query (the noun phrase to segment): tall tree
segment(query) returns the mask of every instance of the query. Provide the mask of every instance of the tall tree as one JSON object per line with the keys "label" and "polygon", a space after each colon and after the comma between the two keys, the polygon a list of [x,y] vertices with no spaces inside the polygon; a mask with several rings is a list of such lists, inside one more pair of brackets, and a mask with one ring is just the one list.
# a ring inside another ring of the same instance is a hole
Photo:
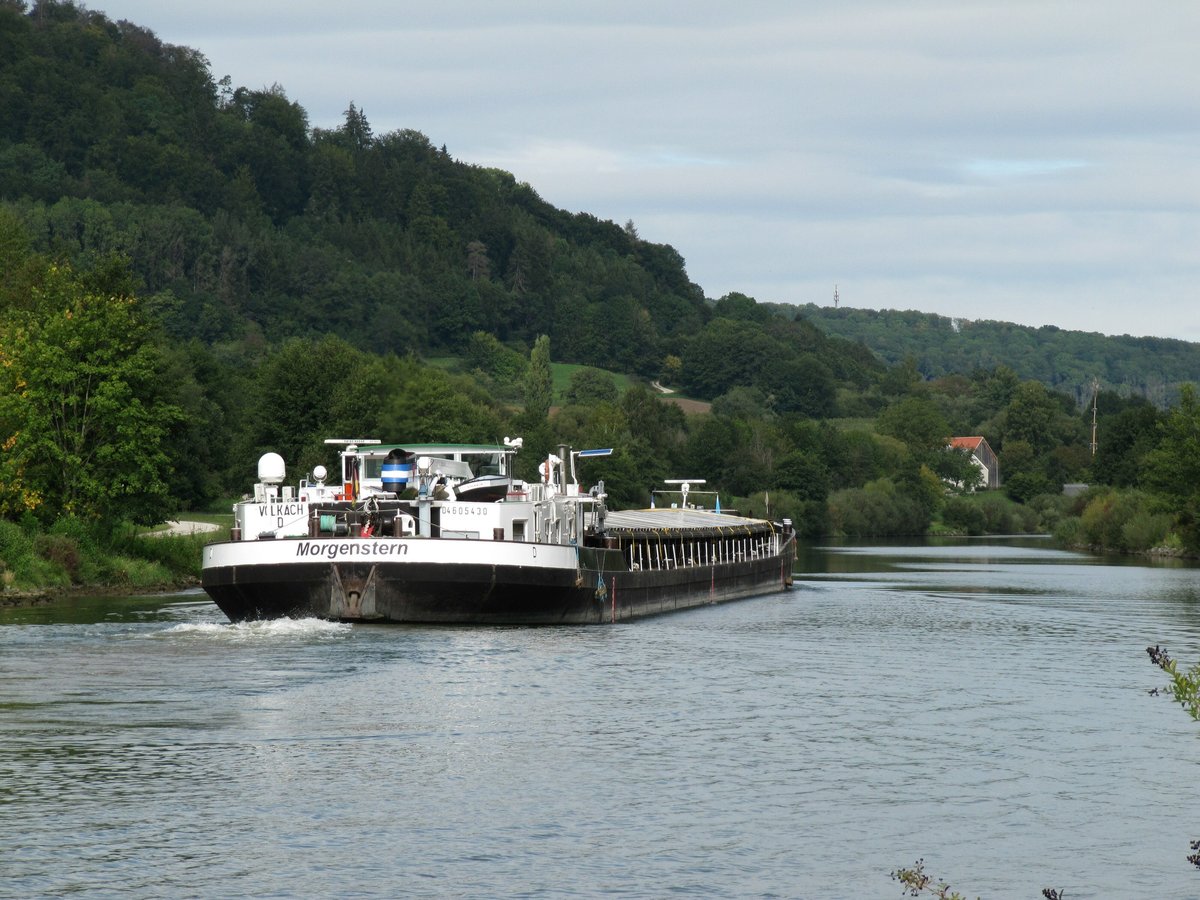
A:
{"label": "tall tree", "polygon": [[951,436],[949,426],[935,403],[924,395],[910,395],[889,406],[879,417],[876,426],[879,433],[893,436],[905,443],[918,462],[929,462],[946,449]]}
{"label": "tall tree", "polygon": [[541,334],[536,340],[530,356],[530,363],[525,378],[525,388],[524,395],[526,416],[532,421],[544,420],[548,416],[552,401],[552,375],[550,355],[550,337]]}
{"label": "tall tree", "polygon": [[26,308],[10,308],[0,321],[0,475],[0,513],[12,517],[30,510],[48,518],[64,515],[148,524],[163,520],[170,511],[168,493],[169,460],[163,446],[179,409],[163,399],[160,389],[163,358],[155,339],[155,323],[135,296],[103,290],[103,279],[92,285],[65,266],[50,266]]}
{"label": "tall tree", "polygon": [[1161,428],[1161,438],[1157,447],[1146,455],[1143,484],[1156,494],[1162,505],[1175,514],[1184,541],[1190,550],[1200,549],[1200,400],[1193,385],[1182,385],[1180,403],[1171,410]]}

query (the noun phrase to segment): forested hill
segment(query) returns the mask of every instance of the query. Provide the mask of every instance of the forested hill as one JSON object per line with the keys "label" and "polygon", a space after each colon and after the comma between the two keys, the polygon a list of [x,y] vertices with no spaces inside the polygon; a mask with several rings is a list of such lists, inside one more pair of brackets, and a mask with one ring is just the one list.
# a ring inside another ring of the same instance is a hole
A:
{"label": "forested hill", "polygon": [[736,387],[757,390],[775,412],[830,415],[838,388],[860,393],[880,378],[882,364],[912,357],[926,377],[1005,366],[1081,397],[1092,379],[1163,402],[1179,381],[1200,377],[1200,349],[1179,342],[1124,339],[990,323],[955,328],[938,316],[775,306],[733,293],[714,304],[687,276],[682,257],[671,246],[642,240],[634,227],[557,209],[507,172],[460,162],[417,130],[374,134],[366,115],[348,99],[344,123],[335,129],[312,129],[305,109],[278,86],[256,91],[214,79],[201,51],[162,43],[150,30],[62,0],[0,0],[0,203],[16,216],[36,252],[81,266],[114,254],[129,259],[139,294],[152,298],[173,338],[214,347],[278,347],[286,338],[335,335],[371,353],[463,355],[477,332],[486,332],[524,355],[542,333],[550,337],[555,360],[668,378],[699,398],[713,399]]}
{"label": "forested hill", "polygon": [[61,256],[118,251],[129,256],[148,293],[171,292],[178,304],[170,324],[178,334],[214,342],[240,337],[251,322],[271,341],[292,335],[335,333],[373,351],[457,347],[476,329],[528,343],[540,333],[552,335],[557,356],[633,371],[657,372],[663,350],[679,332],[695,332],[708,317],[702,290],[687,279],[683,260],[672,247],[639,240],[635,229],[554,208],[508,173],[460,163],[416,130],[374,135],[366,116],[350,102],[344,125],[334,130],[311,129],[305,110],[279,87],[256,91],[214,81],[200,51],[164,44],[144,28],[66,3],[39,3],[29,11],[11,0],[0,3],[0,198],[16,206],[38,245]]}
{"label": "forested hill", "polygon": [[1123,336],[1112,337],[1095,333],[1063,330],[1053,326],[1036,328],[996,321],[971,321],[912,311],[820,307],[812,304],[800,307],[797,314],[829,334],[861,343],[892,365],[911,358],[919,372],[927,378],[1008,366],[1022,379],[1037,380],[1084,401],[1091,396],[1093,378],[1104,388],[1129,396],[1143,396],[1160,406],[1175,401],[1181,382],[1200,382],[1200,345],[1179,340]]}
{"label": "forested hill", "polygon": [[[369,352],[458,353],[479,330],[526,351],[540,333],[551,337],[555,359],[654,376],[685,355],[686,339],[701,332],[713,311],[674,248],[640,239],[635,228],[557,209],[507,172],[462,163],[414,129],[375,135],[365,114],[349,101],[344,124],[333,130],[311,129],[305,110],[279,87],[257,91],[213,80],[206,58],[196,50],[164,44],[146,29],[67,2],[0,0],[0,201],[16,214],[39,252],[77,263],[115,252],[129,258],[143,294],[157,297],[173,336],[217,345],[334,334]],[[834,346],[809,325],[775,317],[769,353],[725,374],[694,377],[701,392],[722,391],[749,368],[770,366],[777,381],[801,355],[845,378],[856,354],[868,368],[880,368],[868,354]]]}

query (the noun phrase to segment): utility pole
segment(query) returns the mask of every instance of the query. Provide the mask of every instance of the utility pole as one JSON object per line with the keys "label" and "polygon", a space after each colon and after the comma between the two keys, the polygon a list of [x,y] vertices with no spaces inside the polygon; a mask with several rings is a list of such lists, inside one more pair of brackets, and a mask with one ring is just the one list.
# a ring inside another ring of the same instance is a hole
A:
{"label": "utility pole", "polygon": [[1093,414],[1091,444],[1091,453],[1094,458],[1097,450],[1097,414],[1098,394],[1099,384],[1098,379],[1094,378],[1092,383],[1093,393]]}

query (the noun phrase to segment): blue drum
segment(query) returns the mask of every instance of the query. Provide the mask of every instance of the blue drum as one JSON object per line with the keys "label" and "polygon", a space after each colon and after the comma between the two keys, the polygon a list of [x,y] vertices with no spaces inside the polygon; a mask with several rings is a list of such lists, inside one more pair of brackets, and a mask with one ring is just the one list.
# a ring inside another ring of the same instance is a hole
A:
{"label": "blue drum", "polygon": [[391,451],[385,459],[382,466],[381,477],[383,490],[394,493],[398,495],[406,489],[413,474],[413,455],[403,450],[397,449]]}

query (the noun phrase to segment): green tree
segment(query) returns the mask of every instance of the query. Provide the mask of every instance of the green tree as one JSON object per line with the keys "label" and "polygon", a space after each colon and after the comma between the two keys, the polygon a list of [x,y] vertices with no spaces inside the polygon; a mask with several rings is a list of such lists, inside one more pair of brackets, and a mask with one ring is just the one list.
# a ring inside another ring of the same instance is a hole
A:
{"label": "green tree", "polygon": [[760,381],[771,395],[775,411],[782,413],[796,412],[815,418],[827,418],[835,415],[836,403],[836,382],[828,366],[810,352],[793,359],[787,359],[765,368],[760,377]]}
{"label": "green tree", "polygon": [[26,308],[10,308],[0,323],[0,480],[0,512],[11,517],[30,510],[47,519],[65,515],[116,522],[126,520],[145,525],[164,520],[170,511],[168,483],[169,463],[163,444],[181,412],[161,396],[163,356],[156,342],[155,322],[135,296],[104,291],[104,273],[90,282],[65,266],[50,266]]}
{"label": "green tree", "polygon": [[564,398],[568,403],[588,405],[603,402],[613,402],[617,400],[619,392],[611,373],[592,367],[583,367],[572,372]]}
{"label": "green tree", "polygon": [[904,442],[916,459],[923,462],[931,460],[946,449],[950,435],[949,426],[935,403],[925,396],[910,395],[889,406],[878,418],[877,429],[880,433],[893,436]]}
{"label": "green tree", "polygon": [[417,442],[474,442],[495,441],[502,431],[500,419],[484,392],[469,379],[450,375],[433,367],[421,366],[413,359],[406,359],[394,366],[391,378],[398,382],[398,389],[390,393],[391,400],[385,405],[381,418],[381,433],[394,440]]}
{"label": "green tree", "polygon": [[1161,437],[1157,447],[1146,454],[1143,485],[1153,493],[1164,507],[1175,515],[1185,545],[1192,550],[1200,550],[1200,400],[1193,384],[1184,384],[1181,389],[1180,401],[1169,413],[1161,427]]}
{"label": "green tree", "polygon": [[1044,385],[1039,382],[1027,381],[1019,385],[1006,409],[1005,443],[1015,440],[1028,442],[1039,455],[1048,451],[1057,443],[1055,421],[1059,408]]}
{"label": "green tree", "polygon": [[519,386],[528,366],[528,360],[515,350],[506,346],[490,333],[476,330],[468,339],[464,357],[466,367],[500,383],[506,387]]}
{"label": "green tree", "polygon": [[737,292],[733,292],[726,295],[716,302],[713,311],[714,317],[763,323],[770,319],[771,313],[767,307],[758,305],[755,299]]}
{"label": "green tree", "polygon": [[1149,402],[1143,401],[1134,403],[1110,416],[1102,417],[1098,432],[1098,445],[1093,463],[1093,472],[1098,483],[1128,488],[1138,483],[1142,469],[1142,459],[1157,443],[1160,414]]}
{"label": "green tree", "polygon": [[334,434],[331,419],[343,411],[334,401],[334,396],[343,381],[356,379],[367,362],[367,356],[339,338],[327,337],[317,341],[293,339],[286,342],[265,361],[256,374],[254,389],[256,400],[245,433],[247,444],[241,463],[250,467],[260,454],[270,451],[280,453],[289,466],[305,468],[324,459],[323,440],[333,437],[352,438],[378,437],[358,430],[369,426],[364,422],[356,425],[353,433]]}
{"label": "green tree", "polygon": [[721,318],[713,320],[689,341],[682,357],[683,363],[682,376],[685,388],[695,396],[711,399],[717,397],[736,385],[754,385],[765,366],[781,357],[782,348],[755,323]]}
{"label": "green tree", "polygon": [[524,397],[526,416],[532,421],[544,420],[548,415],[552,404],[553,390],[549,336],[541,335],[537,339],[531,352],[529,367],[526,373]]}
{"label": "green tree", "polygon": [[830,475],[827,467],[817,455],[808,451],[795,450],[786,454],[780,461],[775,470],[775,487],[791,492],[803,500],[825,502],[830,490]]}

